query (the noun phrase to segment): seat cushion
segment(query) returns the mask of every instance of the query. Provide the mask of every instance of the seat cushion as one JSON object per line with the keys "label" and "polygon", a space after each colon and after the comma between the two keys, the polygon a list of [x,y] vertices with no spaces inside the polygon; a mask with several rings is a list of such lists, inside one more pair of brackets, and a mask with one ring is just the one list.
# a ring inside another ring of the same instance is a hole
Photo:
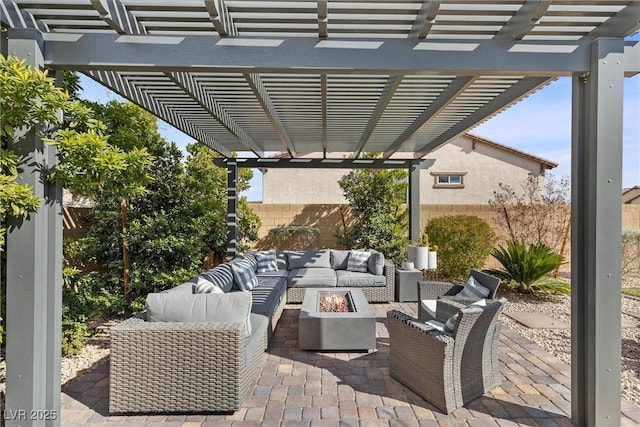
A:
{"label": "seat cushion", "polygon": [[288,287],[335,287],[337,283],[336,276],[336,272],[330,268],[298,268],[290,271],[288,277]]}
{"label": "seat cushion", "polygon": [[330,257],[330,253],[328,249],[322,249],[324,250],[308,251],[288,251],[288,266],[289,270],[308,268],[331,268]]}
{"label": "seat cushion", "polygon": [[285,298],[287,282],[286,277],[270,276],[259,277],[259,284],[251,291],[252,295],[252,305],[251,312],[254,313],[263,315],[271,318],[274,313],[276,308],[284,296]]}
{"label": "seat cushion", "polygon": [[377,276],[367,272],[356,272],[345,270],[336,270],[337,286],[340,287],[381,287],[386,286],[386,278],[383,276]]}

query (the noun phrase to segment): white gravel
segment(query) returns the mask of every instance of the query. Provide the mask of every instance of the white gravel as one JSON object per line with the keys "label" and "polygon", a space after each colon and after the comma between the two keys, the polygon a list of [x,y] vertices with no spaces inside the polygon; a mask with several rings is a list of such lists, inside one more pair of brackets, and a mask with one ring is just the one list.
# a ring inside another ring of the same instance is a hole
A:
{"label": "white gravel", "polygon": [[[498,296],[507,298],[508,302],[503,312],[537,312],[545,314],[563,322],[570,324],[570,296],[552,295],[526,295],[515,293],[505,287],[500,289]],[[640,406],[640,328],[625,328],[621,330],[622,339],[621,384],[622,396]],[[508,317],[502,315],[503,324],[541,347],[564,362],[571,364],[571,329],[530,329]],[[623,311],[640,313],[640,299],[634,299],[622,297],[621,302]],[[640,287],[640,278],[626,280],[623,287]],[[622,314],[623,319],[640,323],[640,319]]]}

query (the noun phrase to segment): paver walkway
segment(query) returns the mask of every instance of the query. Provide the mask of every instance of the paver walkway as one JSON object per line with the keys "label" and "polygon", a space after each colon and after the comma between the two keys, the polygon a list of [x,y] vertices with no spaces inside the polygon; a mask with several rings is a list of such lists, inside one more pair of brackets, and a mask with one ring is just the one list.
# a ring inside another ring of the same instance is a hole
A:
{"label": "paver walkway", "polygon": [[[162,415],[108,416],[108,361],[103,360],[87,373],[62,388],[62,426],[106,425],[203,427],[210,426],[384,426],[570,426],[570,367],[526,339],[509,330],[503,330],[501,352],[503,384],[488,394],[447,416],[390,377],[388,365],[389,353],[386,312],[394,308],[415,316],[416,303],[373,304],[377,320],[378,350],[365,353],[321,353],[301,351],[297,347],[299,305],[288,306],[279,322],[270,348],[265,354],[255,383],[251,385],[248,396],[240,410],[231,415]],[[640,408],[624,400],[620,425],[627,426],[640,425]]]}

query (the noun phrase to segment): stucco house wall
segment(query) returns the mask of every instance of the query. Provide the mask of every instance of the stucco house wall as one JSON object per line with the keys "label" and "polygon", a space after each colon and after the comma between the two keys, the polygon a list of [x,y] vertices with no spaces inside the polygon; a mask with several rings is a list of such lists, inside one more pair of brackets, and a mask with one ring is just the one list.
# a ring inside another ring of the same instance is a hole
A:
{"label": "stucco house wall", "polygon": [[[498,189],[499,183],[507,183],[517,190],[526,179],[529,173],[542,178],[545,170],[558,166],[553,162],[515,150],[476,136],[465,134],[434,151],[426,158],[435,159],[435,163],[428,169],[421,171],[421,204],[486,204],[493,196],[493,191]],[[306,169],[269,169],[263,171],[263,203],[268,204],[342,204],[347,203],[337,181],[350,170],[346,169]],[[436,174],[462,175],[462,184],[442,185],[436,184]],[[326,157],[343,158],[347,153],[329,153]],[[321,157],[321,153],[313,153],[302,157]],[[392,156],[402,158],[402,153]]]}

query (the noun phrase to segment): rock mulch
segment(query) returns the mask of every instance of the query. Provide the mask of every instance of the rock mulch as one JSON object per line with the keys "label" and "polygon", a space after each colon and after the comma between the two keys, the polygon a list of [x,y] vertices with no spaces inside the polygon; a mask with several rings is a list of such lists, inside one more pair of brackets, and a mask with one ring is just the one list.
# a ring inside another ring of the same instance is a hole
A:
{"label": "rock mulch", "polygon": [[[570,296],[565,296],[536,294],[532,295],[517,294],[504,287],[499,290],[499,296],[507,298],[508,302],[504,309],[505,312],[534,312],[546,314],[562,322],[570,324]],[[640,406],[640,328],[625,328],[621,330],[622,340],[622,367],[621,382],[622,396]],[[535,343],[567,364],[571,364],[571,329],[532,329],[522,325],[507,316],[502,316],[504,326]],[[640,312],[640,300],[629,298],[623,296],[621,300],[623,312]],[[625,282],[625,287],[640,287],[639,283],[635,280]],[[637,322],[639,319],[623,314],[622,319]]]}

